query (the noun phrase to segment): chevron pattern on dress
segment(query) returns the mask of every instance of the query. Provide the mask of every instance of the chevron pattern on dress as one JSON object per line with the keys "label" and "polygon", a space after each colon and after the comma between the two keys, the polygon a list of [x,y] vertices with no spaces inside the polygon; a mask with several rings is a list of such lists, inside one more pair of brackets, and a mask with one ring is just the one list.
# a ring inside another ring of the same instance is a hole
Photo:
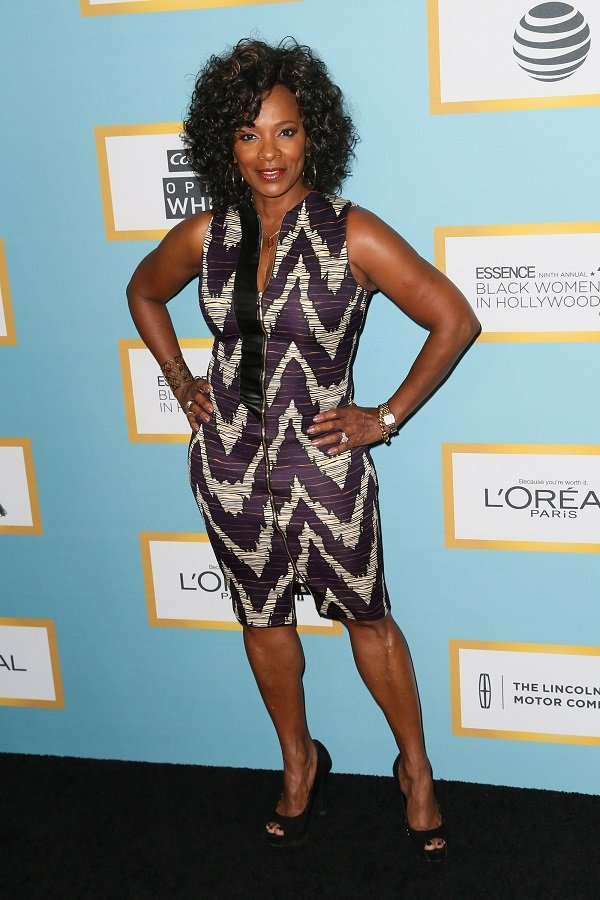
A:
{"label": "chevron pattern on dress", "polygon": [[242,337],[235,315],[234,288],[242,235],[239,212],[233,208],[212,217],[203,249],[199,286],[201,312],[215,339],[208,375],[215,414],[191,439],[189,451],[190,481],[211,542],[230,590],[236,614],[242,624],[258,627],[295,623],[294,588],[303,583],[313,595],[320,615],[335,619],[377,619],[390,610],[382,563],[376,474],[368,448],[353,448],[333,458],[311,443],[307,430],[317,412],[353,402],[352,363],[371,295],[354,280],[348,259],[345,230],[351,202],[312,191],[301,203],[285,214],[279,234],[271,280],[263,292],[256,295],[257,309],[263,331],[262,416],[259,422],[239,399]]}

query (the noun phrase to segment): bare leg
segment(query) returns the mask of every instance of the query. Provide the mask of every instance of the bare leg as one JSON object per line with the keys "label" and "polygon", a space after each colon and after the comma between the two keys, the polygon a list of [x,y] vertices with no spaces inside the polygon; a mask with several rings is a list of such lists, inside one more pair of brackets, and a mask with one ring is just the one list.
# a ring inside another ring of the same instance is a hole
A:
{"label": "bare leg", "polygon": [[[283,792],[276,811],[284,816],[296,816],[304,810],[316,770],[317,753],[308,729],[305,712],[302,678],[304,667],[304,657],[300,640],[294,626],[281,626],[270,628],[244,628],[244,641],[247,655],[263,700],[274,724],[281,747],[284,767]],[[282,830],[274,823],[268,823],[267,830],[276,834],[283,834]]]}
{"label": "bare leg", "polygon": [[[424,747],[420,709],[413,669],[407,645],[403,635],[390,614],[383,619],[371,622],[345,621],[358,671],[372,695],[383,711],[401,753],[400,780],[407,803],[407,818],[412,829],[427,830],[440,824],[440,814],[434,798],[430,766]],[[444,840],[436,839],[425,846],[432,849],[443,846]]]}

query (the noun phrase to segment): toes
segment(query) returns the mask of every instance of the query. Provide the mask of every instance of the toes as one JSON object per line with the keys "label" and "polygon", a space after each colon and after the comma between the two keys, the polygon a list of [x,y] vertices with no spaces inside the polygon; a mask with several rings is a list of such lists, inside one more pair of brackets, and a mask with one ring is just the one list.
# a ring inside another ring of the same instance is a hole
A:
{"label": "toes", "polygon": [[425,847],[426,850],[442,850],[445,846],[445,840],[441,838],[433,838],[426,842]]}

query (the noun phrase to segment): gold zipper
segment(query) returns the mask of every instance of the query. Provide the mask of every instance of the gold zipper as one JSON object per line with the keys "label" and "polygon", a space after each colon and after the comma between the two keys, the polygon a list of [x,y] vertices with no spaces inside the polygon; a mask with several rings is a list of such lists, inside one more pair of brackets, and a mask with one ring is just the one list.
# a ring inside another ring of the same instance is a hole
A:
{"label": "gold zipper", "polygon": [[[303,583],[294,560],[290,551],[286,536],[278,521],[278,516],[270,482],[271,472],[266,439],[266,387],[265,383],[266,375],[267,340],[266,330],[264,326],[262,306],[262,297],[270,283],[279,241],[278,237],[273,258],[273,265],[268,281],[264,286],[262,291],[258,291],[258,317],[263,336],[262,380],[261,378],[262,392],[261,417],[261,439],[265,461],[265,468],[266,482],[275,526],[280,534],[294,573],[294,578],[299,588]],[[259,216],[259,245],[262,250],[262,224]]]}

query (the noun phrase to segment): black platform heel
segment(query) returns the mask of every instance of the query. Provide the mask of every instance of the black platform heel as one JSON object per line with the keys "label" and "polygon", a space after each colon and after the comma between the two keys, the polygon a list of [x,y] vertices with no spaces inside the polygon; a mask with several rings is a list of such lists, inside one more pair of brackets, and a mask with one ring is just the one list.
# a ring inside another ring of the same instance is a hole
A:
{"label": "black platform heel", "polygon": [[[405,828],[417,856],[421,860],[432,863],[439,863],[446,860],[448,853],[448,832],[436,799],[436,804],[442,818],[440,825],[429,830],[419,830],[411,828],[408,822],[406,798],[400,786],[399,769],[401,758],[399,753],[393,765],[393,775],[403,800],[405,813]],[[426,849],[426,844],[435,839],[444,840],[444,845],[438,848]]]}
{"label": "black platform heel", "polygon": [[317,765],[313,782],[309,794],[306,806],[302,813],[291,817],[282,815],[274,811],[268,822],[280,827],[285,832],[281,835],[267,832],[267,838],[271,846],[282,848],[291,848],[300,845],[306,838],[313,808],[322,817],[326,812],[326,799],[325,790],[327,777],[332,767],[332,763],[328,750],[316,739],[314,743],[317,751]]}

